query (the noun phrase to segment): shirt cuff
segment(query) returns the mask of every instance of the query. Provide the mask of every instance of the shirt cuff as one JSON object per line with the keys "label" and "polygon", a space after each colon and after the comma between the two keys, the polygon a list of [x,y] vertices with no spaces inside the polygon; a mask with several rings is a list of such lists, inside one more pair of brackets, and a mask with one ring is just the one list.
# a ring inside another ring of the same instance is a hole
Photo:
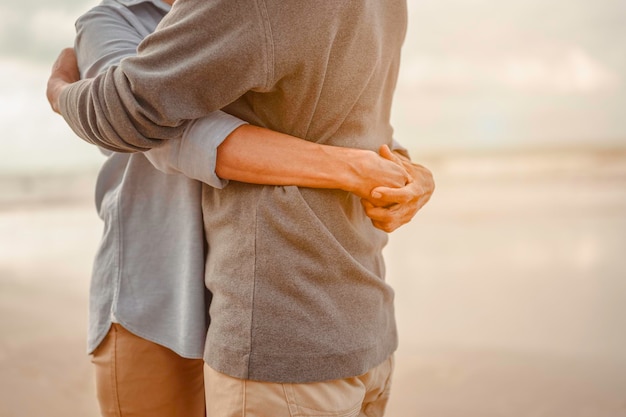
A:
{"label": "shirt cuff", "polygon": [[222,142],[238,127],[249,123],[221,111],[216,111],[205,117],[192,122],[186,129],[183,135],[178,160],[178,164],[182,169],[183,174],[190,178],[198,180],[211,186],[220,189],[227,185],[228,181],[219,178],[215,172],[216,167],[217,149]]}

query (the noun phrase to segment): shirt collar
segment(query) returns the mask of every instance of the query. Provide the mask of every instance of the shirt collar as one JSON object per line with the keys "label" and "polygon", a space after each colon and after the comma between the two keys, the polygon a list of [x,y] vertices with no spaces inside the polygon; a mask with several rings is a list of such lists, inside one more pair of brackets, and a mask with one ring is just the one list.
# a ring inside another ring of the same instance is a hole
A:
{"label": "shirt collar", "polygon": [[152,3],[152,4],[166,12],[167,12],[171,9],[170,5],[160,0],[115,0],[119,3],[128,7],[137,5],[143,3]]}

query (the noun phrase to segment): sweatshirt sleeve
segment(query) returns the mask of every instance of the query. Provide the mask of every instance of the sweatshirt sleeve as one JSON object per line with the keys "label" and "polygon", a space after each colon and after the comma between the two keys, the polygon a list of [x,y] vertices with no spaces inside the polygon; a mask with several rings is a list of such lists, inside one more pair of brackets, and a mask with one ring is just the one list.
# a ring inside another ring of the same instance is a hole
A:
{"label": "sweatshirt sleeve", "polygon": [[263,7],[256,0],[238,1],[223,0],[213,1],[178,0],[155,31],[140,44],[137,56],[125,58],[118,66],[113,66],[93,79],[82,80],[66,88],[60,98],[61,113],[74,131],[85,140],[111,150],[124,152],[143,151],[159,146],[165,140],[182,136],[190,120],[202,117],[229,104],[249,90],[267,91],[273,78],[271,35]]}
{"label": "sweatshirt sleeve", "polygon": [[[134,17],[130,10],[120,5],[100,3],[78,18],[75,24],[76,36],[74,44],[79,72],[82,79],[93,78],[113,65],[117,65],[123,58],[135,55],[139,44],[144,36],[128,22]],[[110,150],[99,147],[100,151],[107,156],[112,154]]]}

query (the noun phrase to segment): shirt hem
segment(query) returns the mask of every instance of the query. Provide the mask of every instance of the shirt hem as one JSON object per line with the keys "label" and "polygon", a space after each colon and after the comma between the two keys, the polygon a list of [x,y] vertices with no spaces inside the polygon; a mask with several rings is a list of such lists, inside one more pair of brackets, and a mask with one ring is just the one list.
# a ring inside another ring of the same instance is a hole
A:
{"label": "shirt hem", "polygon": [[[149,334],[138,330],[133,326],[122,320],[117,317],[117,321],[116,323],[120,325],[129,332],[141,338],[164,347],[172,351],[182,358],[191,359],[203,359],[203,355],[201,350],[195,353],[182,349],[162,340],[158,337],[149,335]],[[105,328],[92,343],[88,343],[87,354],[91,356],[94,352],[102,342],[110,330],[113,322],[109,320]]]}
{"label": "shirt hem", "polygon": [[236,351],[216,345],[206,346],[204,360],[206,364],[216,371],[226,374],[235,378],[276,383],[312,383],[347,378],[362,375],[383,362],[394,353],[398,345],[397,339],[394,334],[381,346],[370,347],[360,350],[344,353],[317,355],[297,355],[265,354],[261,355],[248,352]]}

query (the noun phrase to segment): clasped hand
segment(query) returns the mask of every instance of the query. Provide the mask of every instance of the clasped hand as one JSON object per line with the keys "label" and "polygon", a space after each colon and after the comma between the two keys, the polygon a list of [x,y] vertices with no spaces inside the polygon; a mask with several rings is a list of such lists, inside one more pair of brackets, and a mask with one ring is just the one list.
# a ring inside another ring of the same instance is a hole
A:
{"label": "clasped hand", "polygon": [[409,176],[404,186],[391,187],[386,185],[378,186],[372,189],[368,197],[362,197],[361,202],[367,215],[371,219],[374,226],[388,233],[409,222],[415,215],[429,200],[434,192],[435,184],[432,174],[428,169],[421,165],[413,163],[407,158],[401,155],[394,153],[385,145],[380,148],[380,156],[385,159],[391,161],[404,168]]}

